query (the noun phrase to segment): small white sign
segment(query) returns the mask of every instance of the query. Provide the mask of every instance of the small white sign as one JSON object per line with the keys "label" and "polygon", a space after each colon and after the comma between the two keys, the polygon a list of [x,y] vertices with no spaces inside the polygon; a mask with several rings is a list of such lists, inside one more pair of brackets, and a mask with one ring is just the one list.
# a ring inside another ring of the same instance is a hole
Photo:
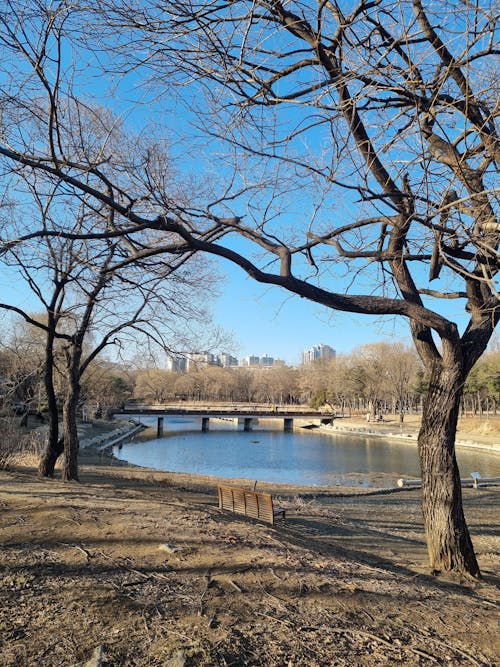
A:
{"label": "small white sign", "polygon": [[473,488],[478,488],[478,482],[481,478],[481,476],[479,472],[470,472],[471,476],[473,479]]}

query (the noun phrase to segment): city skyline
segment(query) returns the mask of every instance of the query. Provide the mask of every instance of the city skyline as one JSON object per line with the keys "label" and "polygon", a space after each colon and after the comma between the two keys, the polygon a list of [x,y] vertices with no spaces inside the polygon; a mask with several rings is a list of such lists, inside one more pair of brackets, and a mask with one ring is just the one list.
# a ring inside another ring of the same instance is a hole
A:
{"label": "city skyline", "polygon": [[268,355],[249,355],[239,359],[226,352],[192,351],[186,351],[185,353],[173,354],[167,354],[166,363],[167,370],[179,372],[188,372],[193,369],[197,369],[204,368],[208,366],[218,366],[223,368],[238,367],[259,367],[263,368],[277,366],[281,366],[285,364],[284,360],[279,358],[275,358]]}
{"label": "city skyline", "polygon": [[[186,372],[211,366],[216,366],[224,368],[236,367],[243,368],[268,368],[286,365],[285,360],[280,357],[276,358],[267,354],[263,355],[248,355],[242,358],[238,358],[224,351],[217,352],[205,351],[185,351],[184,353],[172,354],[167,354],[166,365],[167,370],[178,372]],[[336,351],[329,344],[319,343],[302,351],[301,360],[301,365],[310,365],[318,361],[324,361],[336,359]]]}

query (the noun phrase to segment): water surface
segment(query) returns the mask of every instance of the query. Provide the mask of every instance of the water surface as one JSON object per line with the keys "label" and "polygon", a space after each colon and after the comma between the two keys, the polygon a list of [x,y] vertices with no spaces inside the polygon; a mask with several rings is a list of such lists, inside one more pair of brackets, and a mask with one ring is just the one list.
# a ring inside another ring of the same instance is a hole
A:
{"label": "water surface", "polygon": [[[216,476],[223,478],[240,478],[286,484],[331,486],[356,484],[371,485],[375,476],[385,477],[385,484],[393,486],[398,478],[419,477],[419,466],[416,445],[374,437],[361,437],[352,435],[311,433],[307,430],[285,433],[281,429],[257,428],[249,432],[238,430],[230,423],[211,423],[211,431],[201,433],[200,420],[185,418],[166,418],[164,438],[139,438],[114,449],[115,456],[136,465],[167,471]],[[479,471],[483,477],[500,476],[500,457],[478,450],[459,449],[458,456],[462,477],[467,477],[473,471]],[[143,423],[156,424],[156,418],[142,417]]]}

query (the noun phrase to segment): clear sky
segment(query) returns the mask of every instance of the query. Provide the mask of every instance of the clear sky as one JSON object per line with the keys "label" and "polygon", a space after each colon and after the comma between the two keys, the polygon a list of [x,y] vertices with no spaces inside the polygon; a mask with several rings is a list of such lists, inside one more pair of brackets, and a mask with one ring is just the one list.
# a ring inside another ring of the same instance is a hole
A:
{"label": "clear sky", "polygon": [[258,284],[244,274],[242,270],[223,263],[222,268],[226,276],[226,281],[222,287],[223,294],[215,301],[213,309],[215,323],[232,332],[235,343],[240,346],[233,352],[239,359],[254,354],[260,356],[267,354],[272,357],[282,359],[293,365],[300,363],[302,351],[320,343],[328,344],[340,354],[349,352],[357,346],[382,340],[409,342],[409,331],[405,322],[391,318],[384,319],[338,312],[289,294],[283,289]]}

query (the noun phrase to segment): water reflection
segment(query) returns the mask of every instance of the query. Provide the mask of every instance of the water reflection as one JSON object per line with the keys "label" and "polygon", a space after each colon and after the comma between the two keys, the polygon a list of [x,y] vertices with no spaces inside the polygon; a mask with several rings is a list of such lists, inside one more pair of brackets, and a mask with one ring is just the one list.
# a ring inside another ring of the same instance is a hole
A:
{"label": "water reflection", "polygon": [[[167,418],[165,422],[165,435],[161,438],[144,437],[123,445],[121,449],[115,448],[114,455],[133,464],[165,471],[211,475],[224,478],[244,478],[263,481],[304,485],[370,484],[375,475],[387,475],[386,483],[391,486],[398,477],[414,477],[420,475],[416,445],[383,440],[379,438],[311,433],[307,431],[287,433],[277,429],[257,428],[249,432],[237,431],[232,423],[219,423],[207,433],[201,433],[200,420],[184,418]],[[500,476],[500,457],[479,451],[459,450],[458,455],[463,478],[477,469],[483,477]],[[150,418],[149,423],[153,425],[156,418]]]}

